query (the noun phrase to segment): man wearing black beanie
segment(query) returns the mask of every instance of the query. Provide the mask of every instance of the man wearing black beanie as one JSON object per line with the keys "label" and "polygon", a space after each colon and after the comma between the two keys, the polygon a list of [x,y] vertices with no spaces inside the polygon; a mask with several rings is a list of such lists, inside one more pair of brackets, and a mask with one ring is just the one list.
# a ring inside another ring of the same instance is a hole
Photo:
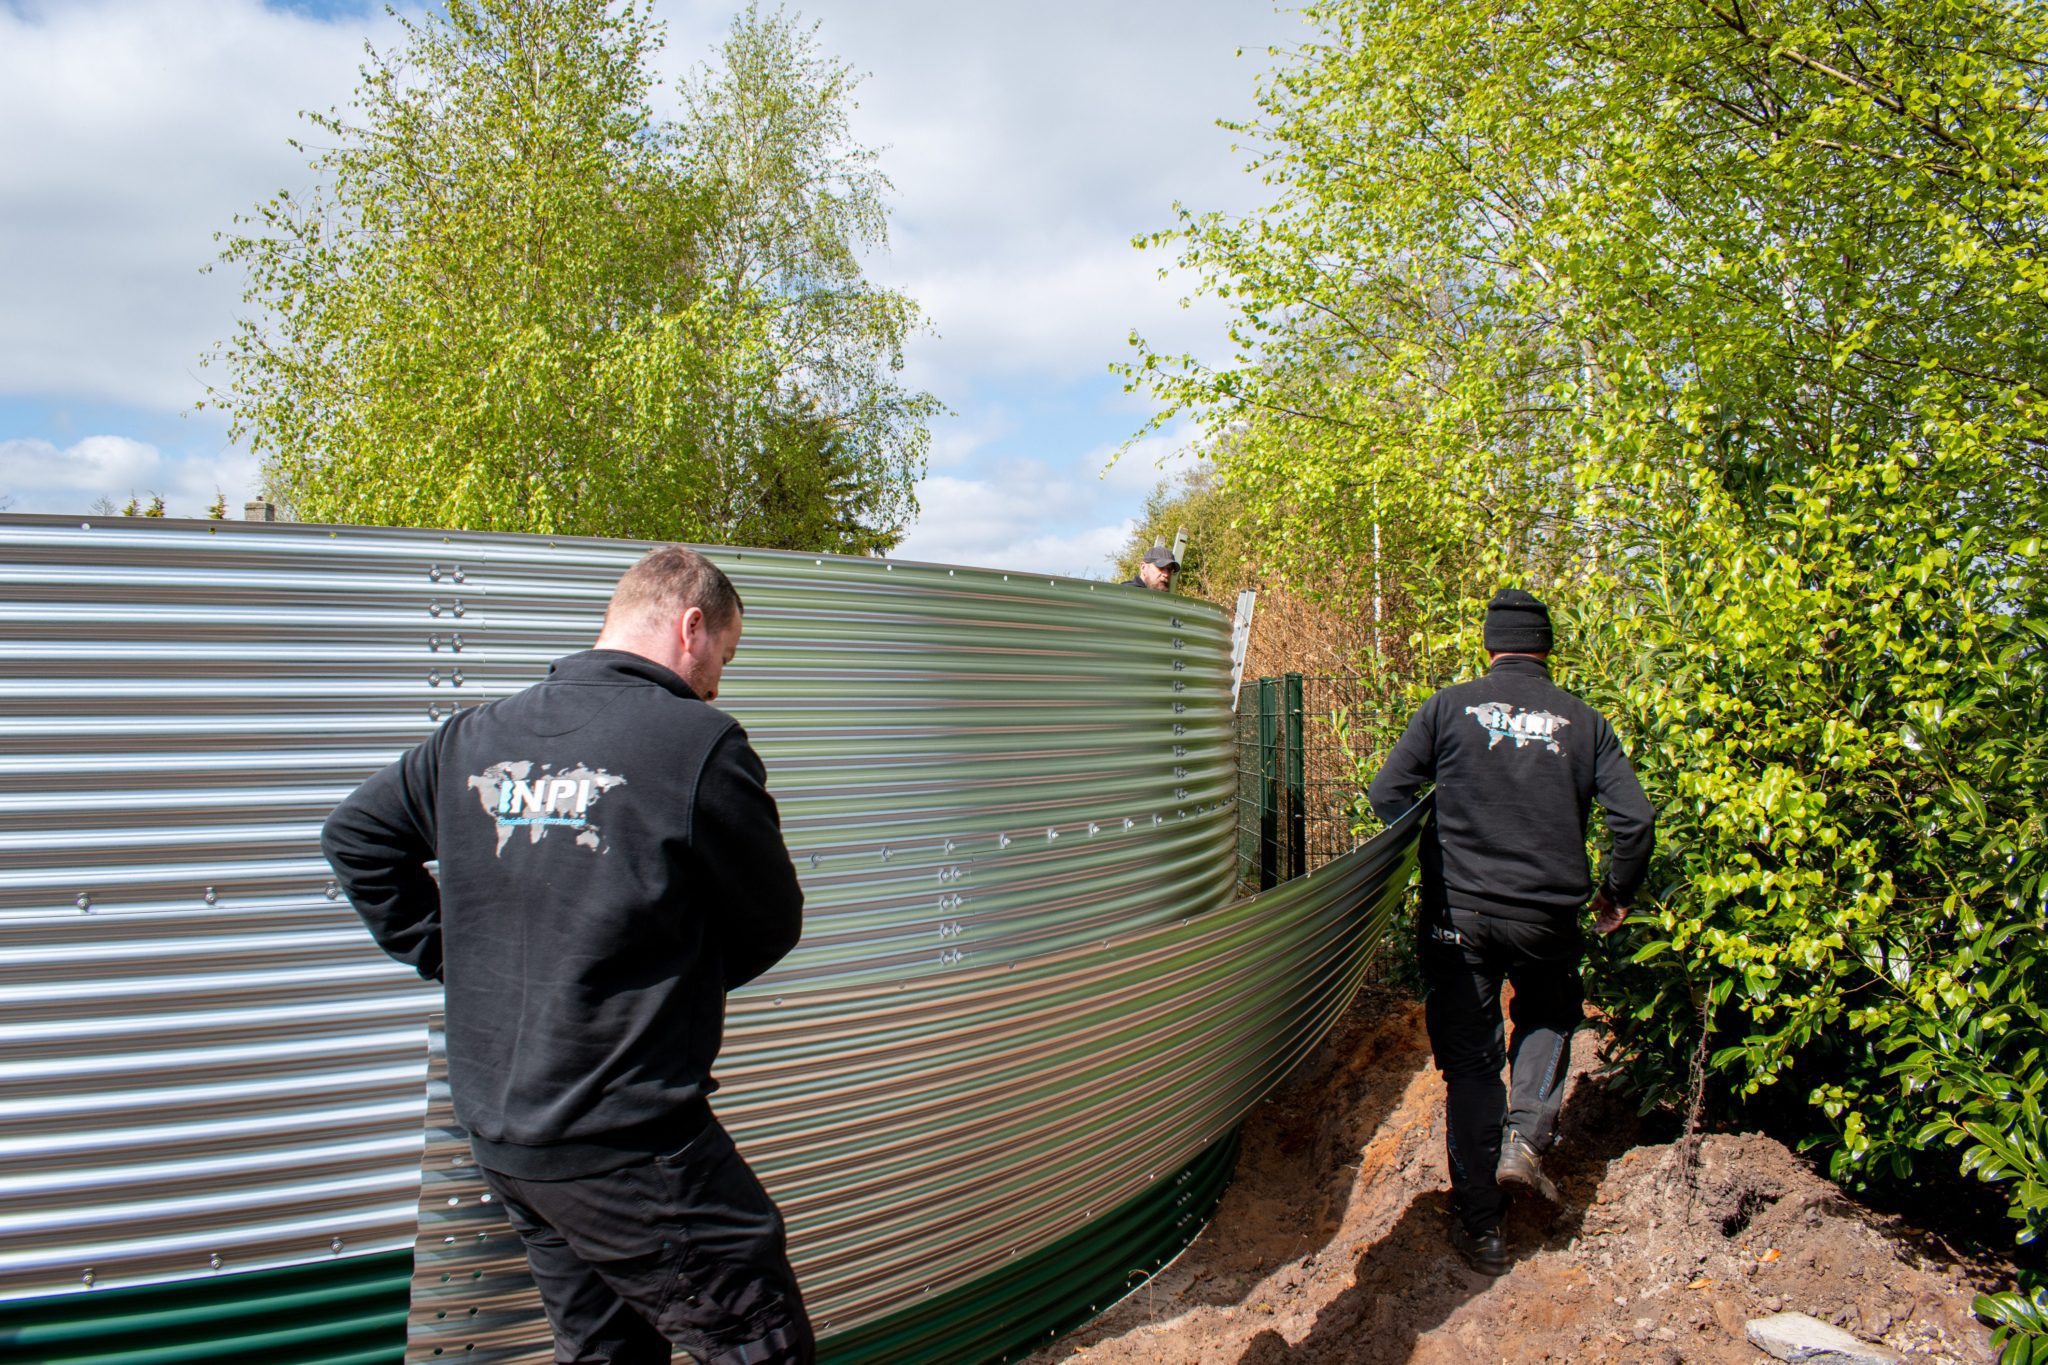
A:
{"label": "man wearing black beanie", "polygon": [[[1423,848],[1419,957],[1427,988],[1426,1019],[1435,1059],[1447,1082],[1447,1143],[1456,1213],[1452,1242],[1471,1267],[1490,1276],[1504,1273],[1510,1262],[1501,1230],[1507,1187],[1519,1187],[1556,1203],[1560,1196],[1539,1162],[1556,1138],[1572,1034],[1582,1017],[1580,912],[1590,904],[1596,933],[1618,930],[1648,867],[1655,815],[1608,720],[1549,679],[1552,626],[1546,606],[1527,592],[1510,588],[1497,593],[1488,606],[1484,637],[1490,663],[1486,676],[1439,691],[1418,710],[1370,787],[1374,811],[1390,823],[1412,806],[1427,784],[1436,787],[1435,822]],[[1605,877],[1596,892],[1584,850],[1591,805],[1598,801],[1614,841]],[[1503,980],[1513,983],[1513,1038],[1505,1045],[1500,998]]]}

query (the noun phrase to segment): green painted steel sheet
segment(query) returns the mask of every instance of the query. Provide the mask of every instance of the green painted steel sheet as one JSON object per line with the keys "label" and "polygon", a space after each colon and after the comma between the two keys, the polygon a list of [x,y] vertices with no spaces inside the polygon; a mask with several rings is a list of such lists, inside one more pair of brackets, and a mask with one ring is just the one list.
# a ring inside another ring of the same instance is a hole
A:
{"label": "green painted steel sheet", "polygon": [[135,1288],[79,1291],[51,1297],[0,1303],[0,1359],[15,1365],[395,1365],[403,1358],[411,1263],[410,1253],[398,1252]]}

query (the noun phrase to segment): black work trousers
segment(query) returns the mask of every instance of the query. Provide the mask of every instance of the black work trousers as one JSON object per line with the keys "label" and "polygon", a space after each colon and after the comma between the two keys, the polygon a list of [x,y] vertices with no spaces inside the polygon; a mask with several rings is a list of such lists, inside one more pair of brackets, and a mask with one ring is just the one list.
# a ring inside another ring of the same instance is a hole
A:
{"label": "black work trousers", "polygon": [[[1569,1066],[1571,1037],[1582,1018],[1583,996],[1579,967],[1583,945],[1575,918],[1533,924],[1451,907],[1426,916],[1419,952],[1426,989],[1426,1021],[1434,1056],[1447,1086],[1447,1146],[1456,1211],[1469,1232],[1497,1231],[1507,1200],[1494,1178],[1505,1130],[1519,1133],[1540,1154],[1554,1144]],[[1500,997],[1503,981],[1512,982],[1512,1040],[1506,1046]],[[1504,1086],[1503,1066],[1512,1079]]]}
{"label": "black work trousers", "polygon": [[522,1240],[554,1334],[556,1365],[661,1365],[672,1360],[672,1343],[708,1365],[810,1365],[815,1354],[812,1330],[786,1255],[784,1225],[779,1211],[715,1117],[693,1141],[679,1151],[607,1172],[565,1180],[524,1180],[485,1168],[482,1173]]}

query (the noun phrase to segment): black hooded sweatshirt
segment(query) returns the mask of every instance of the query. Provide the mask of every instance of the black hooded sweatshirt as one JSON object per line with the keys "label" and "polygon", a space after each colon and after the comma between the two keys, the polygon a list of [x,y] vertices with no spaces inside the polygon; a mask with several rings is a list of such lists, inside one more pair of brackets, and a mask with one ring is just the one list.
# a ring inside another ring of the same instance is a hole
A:
{"label": "black hooded sweatshirt", "polygon": [[1576,914],[1593,893],[1585,841],[1592,802],[1601,804],[1614,844],[1603,887],[1617,904],[1628,906],[1644,878],[1654,843],[1654,809],[1645,796],[1612,727],[1600,713],[1554,684],[1544,661],[1508,655],[1495,661],[1487,676],[1438,691],[1418,710],[1370,787],[1369,797],[1376,814],[1389,823],[1411,807],[1426,784],[1435,783],[1435,826],[1441,850],[1441,891],[1450,906],[1536,923]]}
{"label": "black hooded sweatshirt", "polygon": [[[383,950],[444,986],[452,1102],[485,1166],[524,1178],[563,1178],[611,1169],[681,1145],[701,1127],[722,1035],[725,992],[762,974],[797,943],[803,900],[759,759],[736,720],[703,702],[675,672],[630,652],[595,649],[556,661],[545,681],[509,698],[456,714],[430,738],[367,781],[326,820],[321,843],[343,889]],[[424,865],[439,858],[439,885]]]}

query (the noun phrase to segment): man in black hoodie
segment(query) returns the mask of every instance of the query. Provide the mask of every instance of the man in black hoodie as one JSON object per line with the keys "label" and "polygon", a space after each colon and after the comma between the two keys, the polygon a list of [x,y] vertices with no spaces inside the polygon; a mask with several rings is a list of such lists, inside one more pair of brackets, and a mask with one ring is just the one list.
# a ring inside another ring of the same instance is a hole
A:
{"label": "man in black hoodie", "polygon": [[[1487,676],[1439,691],[1419,709],[1372,784],[1369,796],[1376,813],[1389,823],[1413,805],[1426,783],[1436,786],[1435,826],[1422,851],[1421,966],[1427,988],[1426,1021],[1436,1061],[1447,1082],[1447,1152],[1457,1215],[1452,1241],[1470,1265],[1485,1274],[1503,1274],[1509,1263],[1501,1228],[1506,1186],[1519,1186],[1555,1203],[1560,1196],[1539,1162],[1556,1138],[1572,1034],[1582,1018],[1580,910],[1591,901],[1596,933],[1613,933],[1643,879],[1653,845],[1654,813],[1611,726],[1598,712],[1552,683],[1547,665],[1553,634],[1546,606],[1526,592],[1508,588],[1489,603],[1484,640],[1491,661]],[[1614,852],[1596,893],[1586,858],[1587,825],[1593,801],[1603,806]],[[1512,1044],[1504,1048],[1500,995],[1503,978],[1514,986]]]}
{"label": "man in black hoodie", "polygon": [[[619,580],[595,648],[557,660],[546,679],[516,695],[460,714],[341,803],[323,828],[323,848],[350,900],[384,951],[443,985],[452,1100],[489,1186],[524,1241],[564,1365],[669,1362],[672,1342],[716,1365],[811,1361],[812,1332],[786,1255],[781,1215],[708,1107],[728,992],[766,971],[798,942],[803,902],[761,762],[737,722],[709,705],[742,635],[741,600],[723,572],[691,550],[670,545],[652,551]],[[423,865],[439,858],[439,885]]]}

